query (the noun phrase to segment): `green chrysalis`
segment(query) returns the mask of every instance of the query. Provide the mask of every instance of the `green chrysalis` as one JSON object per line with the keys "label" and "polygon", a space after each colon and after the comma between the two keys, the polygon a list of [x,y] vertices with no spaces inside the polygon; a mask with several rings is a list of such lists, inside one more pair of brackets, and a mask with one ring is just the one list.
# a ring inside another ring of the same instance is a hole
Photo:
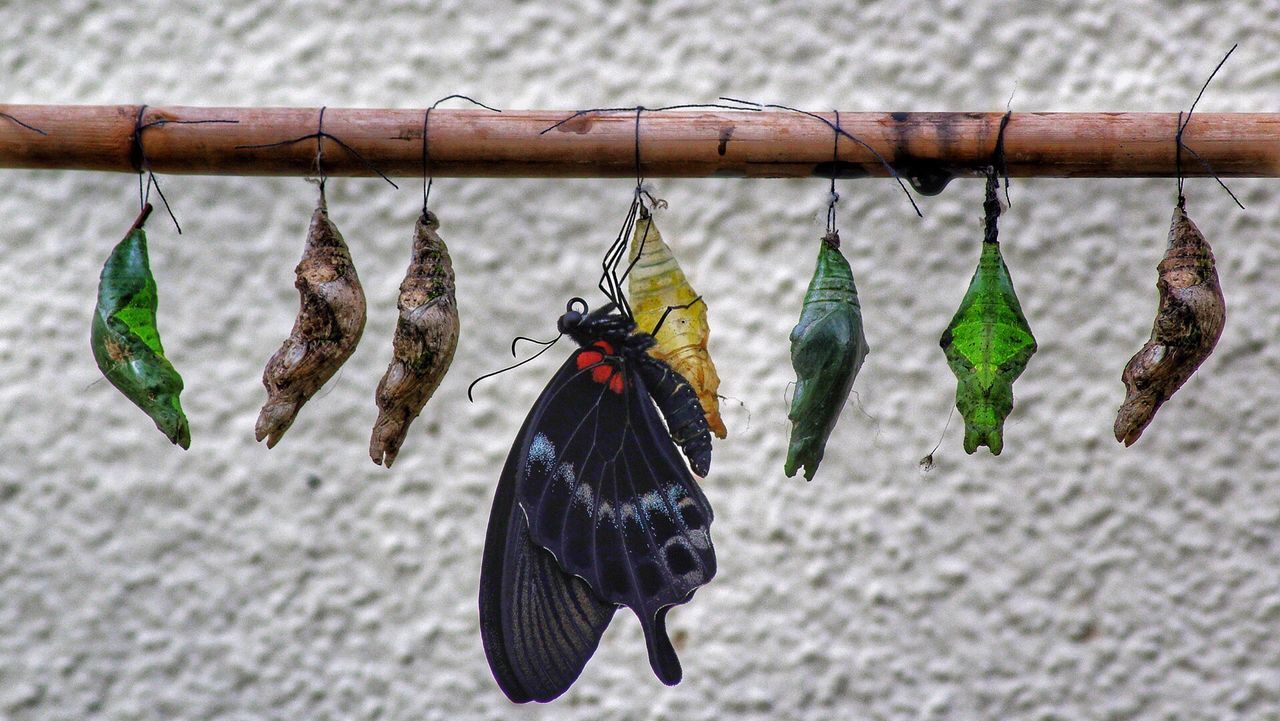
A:
{"label": "green chrysalis", "polygon": [[179,395],[184,385],[181,377],[164,355],[156,323],[157,287],[150,270],[144,224],[153,207],[147,203],[124,239],[115,247],[103,267],[91,332],[91,345],[97,365],[108,381],[151,417],[157,427],[174,443],[187,450],[190,444],[189,425],[180,405]]}
{"label": "green chrysalis", "polygon": [[956,405],[965,421],[964,450],[971,455],[981,445],[986,445],[994,455],[999,455],[1003,446],[1003,422],[1013,408],[1012,384],[1023,371],[1037,346],[1017,297],[997,239],[997,223],[1000,207],[997,195],[998,181],[995,172],[988,172],[984,206],[986,227],[980,260],[963,300],[939,342],[957,379]]}
{"label": "green chrysalis", "polygon": [[860,306],[851,268],[839,249],[839,234],[832,230],[822,239],[815,271],[805,295],[800,318],[790,335],[792,364],[798,375],[789,416],[792,428],[784,471],[791,478],[800,466],[805,467],[805,479],[811,481],[823,457],[826,444],[849,394],[855,378],[869,350],[864,334]]}

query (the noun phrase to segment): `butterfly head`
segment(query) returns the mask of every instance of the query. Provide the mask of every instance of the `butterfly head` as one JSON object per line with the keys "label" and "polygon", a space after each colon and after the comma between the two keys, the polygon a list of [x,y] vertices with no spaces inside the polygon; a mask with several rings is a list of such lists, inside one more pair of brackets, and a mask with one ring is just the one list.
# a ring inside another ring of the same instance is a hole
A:
{"label": "butterfly head", "polygon": [[634,321],[618,311],[616,304],[608,303],[593,311],[589,310],[586,301],[580,298],[573,298],[567,304],[566,311],[558,320],[558,331],[574,339],[580,346],[588,346],[599,340],[608,341],[617,347],[643,351],[654,342],[647,334],[637,333]]}

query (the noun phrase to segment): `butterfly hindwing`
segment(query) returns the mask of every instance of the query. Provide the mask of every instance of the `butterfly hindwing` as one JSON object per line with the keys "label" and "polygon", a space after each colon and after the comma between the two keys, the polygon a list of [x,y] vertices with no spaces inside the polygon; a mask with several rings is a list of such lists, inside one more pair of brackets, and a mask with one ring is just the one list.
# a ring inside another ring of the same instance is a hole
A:
{"label": "butterfly hindwing", "polygon": [[712,510],[680,456],[643,382],[638,363],[599,344],[578,349],[558,372],[535,405],[522,438],[524,450],[517,473],[516,501],[526,514],[531,540],[552,553],[566,571],[585,580],[602,600],[632,608],[642,622],[653,670],[665,684],[678,683],[682,671],[665,632],[665,610],[688,600],[696,589],[713,578],[717,566],[709,534]]}
{"label": "butterfly hindwing", "polygon": [[564,572],[550,552],[531,542],[524,511],[514,502],[517,466],[523,456],[520,442],[511,451],[501,476],[489,522],[480,582],[480,614],[482,639],[489,664],[500,687],[513,702],[549,701],[564,693],[577,678],[595,650],[616,609],[615,604],[600,600],[584,580]]}

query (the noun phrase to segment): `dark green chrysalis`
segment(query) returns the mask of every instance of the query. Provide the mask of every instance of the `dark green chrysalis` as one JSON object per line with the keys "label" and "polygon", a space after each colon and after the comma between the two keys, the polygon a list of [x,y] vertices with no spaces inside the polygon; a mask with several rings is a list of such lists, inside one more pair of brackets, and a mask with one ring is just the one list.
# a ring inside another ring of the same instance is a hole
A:
{"label": "dark green chrysalis", "polygon": [[115,247],[103,267],[91,332],[91,345],[97,365],[108,381],[153,419],[157,427],[174,443],[187,450],[190,444],[189,424],[179,404],[179,395],[183,387],[183,380],[165,356],[156,324],[157,288],[150,270],[144,224],[153,207],[147,203],[124,239]]}
{"label": "dark green chrysalis", "polygon": [[822,239],[815,271],[804,298],[800,319],[790,335],[792,364],[798,376],[788,417],[793,423],[784,471],[790,478],[800,466],[805,467],[805,479],[811,481],[823,457],[826,444],[849,394],[855,378],[869,350],[864,334],[860,306],[851,268],[839,249],[839,235],[833,230]]}
{"label": "dark green chrysalis", "polygon": [[984,206],[986,225],[980,260],[963,300],[940,340],[949,365],[958,379],[956,404],[965,422],[964,450],[971,455],[981,445],[985,445],[998,456],[1003,448],[1003,422],[1013,408],[1012,384],[1023,371],[1037,346],[1017,297],[997,239],[997,220],[1000,212],[997,176],[992,171],[988,174]]}

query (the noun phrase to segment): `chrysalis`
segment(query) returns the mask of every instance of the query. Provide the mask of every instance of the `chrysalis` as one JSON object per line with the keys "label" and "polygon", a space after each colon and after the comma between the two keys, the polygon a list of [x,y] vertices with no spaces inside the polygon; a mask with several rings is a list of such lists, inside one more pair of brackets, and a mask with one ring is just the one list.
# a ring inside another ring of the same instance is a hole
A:
{"label": "chrysalis", "polygon": [[1181,197],[1173,213],[1166,254],[1158,266],[1159,307],[1148,343],[1128,361],[1122,375],[1126,390],[1126,397],[1118,413],[1114,428],[1116,439],[1129,446],[1136,442],[1161,405],[1180,388],[1211,353],[1223,330],[1225,321],[1225,302],[1220,287],[1212,250],[1201,233],[1185,212],[1185,200]]}
{"label": "chrysalis", "polygon": [[1003,446],[1003,422],[1013,408],[1012,384],[1023,371],[1037,346],[1017,297],[1007,268],[1002,257],[997,236],[997,220],[1001,210],[997,194],[998,181],[995,172],[988,172],[984,206],[986,227],[980,260],[965,296],[939,342],[958,381],[956,403],[965,423],[964,450],[971,455],[981,445],[986,445],[994,455],[999,455]]}
{"label": "chrysalis", "polygon": [[179,396],[183,386],[182,378],[165,356],[156,323],[158,297],[156,283],[150,271],[146,236],[143,226],[153,207],[147,203],[124,239],[118,243],[103,266],[91,333],[91,346],[97,365],[108,381],[151,417],[158,429],[174,443],[187,450],[190,444],[189,424],[180,405]]}
{"label": "chrysalis", "polygon": [[718,438],[726,438],[727,432],[719,413],[718,392],[720,380],[707,348],[709,333],[706,304],[691,287],[667,244],[663,240],[651,217],[642,207],[635,226],[630,252],[631,269],[629,279],[630,302],[637,325],[642,331],[651,332],[663,317],[664,313],[668,314],[655,335],[657,343],[650,351],[653,356],[665,362],[688,381],[697,393],[711,430]]}
{"label": "chrysalis", "polygon": [[797,469],[803,465],[807,481],[812,479],[824,455],[825,446],[846,401],[855,378],[869,350],[864,334],[860,306],[850,266],[840,251],[838,233],[832,231],[822,239],[815,271],[804,298],[800,319],[790,334],[792,363],[797,377],[789,418],[793,425],[784,469],[788,477],[794,476]]}
{"label": "chrysalis", "polygon": [[267,363],[262,377],[269,396],[256,423],[255,435],[258,441],[266,439],[269,448],[274,446],[293,422],[299,409],[322,387],[354,351],[364,328],[366,316],[365,298],[348,249],[340,233],[330,220],[322,190],[318,205],[312,216],[303,255],[295,270],[295,285],[300,295],[301,307],[290,335]]}
{"label": "chrysalis", "polygon": [[459,318],[455,300],[454,274],[446,245],[437,233],[440,224],[434,213],[424,212],[416,223],[411,263],[400,287],[398,306],[400,313],[393,343],[393,359],[376,390],[376,401],[380,411],[372,432],[370,455],[375,463],[391,466],[406,436],[409,426],[433,394],[449,368],[459,337]]}

